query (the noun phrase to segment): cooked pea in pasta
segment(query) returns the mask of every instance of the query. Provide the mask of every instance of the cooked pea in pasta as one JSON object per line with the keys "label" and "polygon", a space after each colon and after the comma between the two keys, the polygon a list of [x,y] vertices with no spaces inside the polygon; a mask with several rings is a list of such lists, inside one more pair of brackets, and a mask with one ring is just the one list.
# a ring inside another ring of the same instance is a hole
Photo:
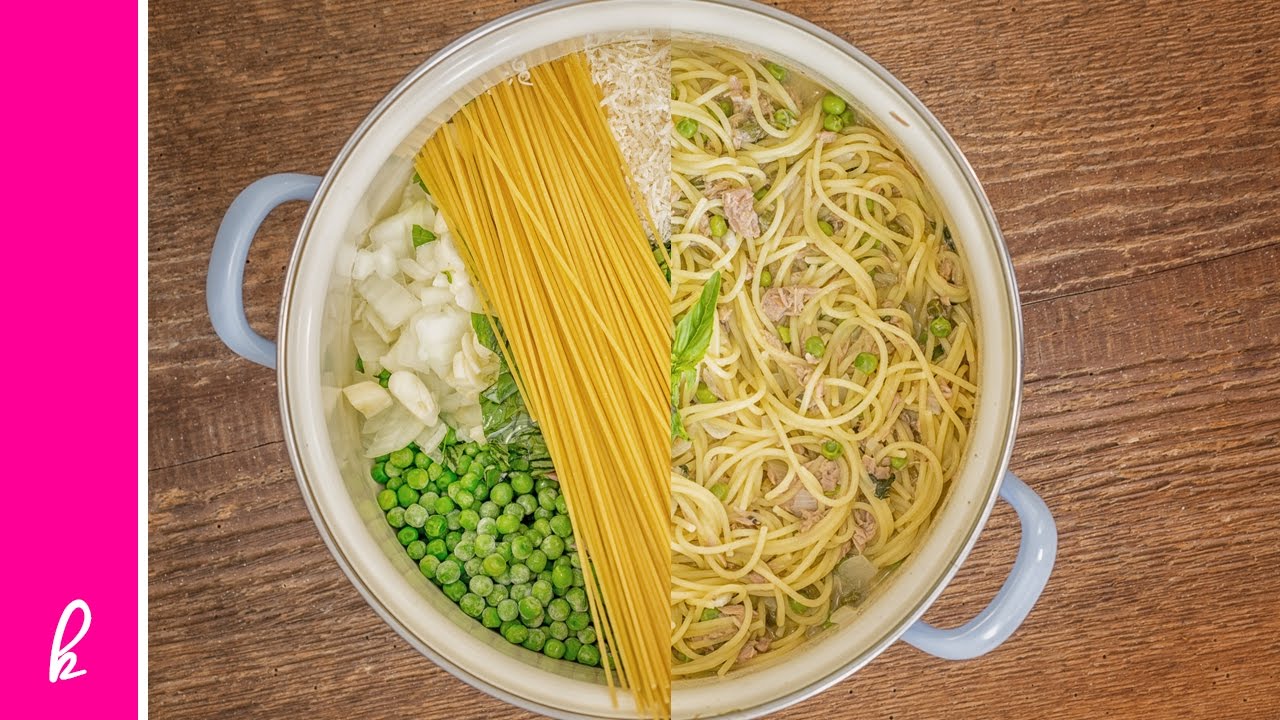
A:
{"label": "cooked pea in pasta", "polygon": [[962,460],[976,395],[975,326],[962,264],[939,206],[895,143],[844,99],[779,63],[712,46],[676,44],[671,51],[673,216],[670,255],[672,316],[677,328],[673,353],[673,487],[672,658],[677,677],[729,669],[792,649],[828,622],[834,607],[855,602],[917,547]]}

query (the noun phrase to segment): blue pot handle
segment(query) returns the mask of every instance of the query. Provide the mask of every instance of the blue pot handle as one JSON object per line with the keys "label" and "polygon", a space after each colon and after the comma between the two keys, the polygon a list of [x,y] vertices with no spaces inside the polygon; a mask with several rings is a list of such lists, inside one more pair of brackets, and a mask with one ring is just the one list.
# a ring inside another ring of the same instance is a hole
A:
{"label": "blue pot handle", "polygon": [[918,620],[901,638],[918,649],[944,659],[955,660],[971,659],[990,652],[1010,637],[1022,623],[1046,586],[1056,557],[1057,537],[1055,524],[1048,508],[1042,499],[1023,482],[1011,473],[1006,473],[999,496],[1011,505],[1019,517],[1021,528],[1020,548],[1010,575],[992,602],[973,619],[955,629],[941,629]]}
{"label": "blue pot handle", "polygon": [[262,177],[244,189],[230,205],[218,230],[210,259],[206,288],[208,313],[217,335],[234,352],[256,363],[271,368],[276,366],[276,344],[260,336],[250,326],[243,308],[243,275],[249,249],[261,224],[272,210],[288,201],[312,201],[322,180],[318,176],[287,173]]}

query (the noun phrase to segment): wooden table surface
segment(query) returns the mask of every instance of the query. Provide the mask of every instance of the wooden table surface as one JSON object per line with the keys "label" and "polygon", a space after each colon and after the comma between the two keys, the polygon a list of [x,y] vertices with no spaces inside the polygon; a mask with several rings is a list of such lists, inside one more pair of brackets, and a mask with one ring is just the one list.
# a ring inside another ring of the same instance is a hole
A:
{"label": "wooden table surface", "polygon": [[[1059,523],[1059,558],[1051,583],[1020,631],[994,653],[971,662],[942,662],[899,643],[839,686],[777,715],[786,718],[1280,718],[1280,50],[1280,2],[912,2],[800,0],[775,3],[854,42],[909,86],[949,129],[981,177],[1003,227],[1018,272],[1026,333],[1025,401],[1012,468],[1045,498]],[[369,109],[412,68],[455,37],[524,3],[489,0],[274,2],[267,0],[153,0],[150,5],[150,388],[150,706],[152,717],[459,718],[530,717],[465,685],[414,652],[367,608],[323,546],[298,492],[282,438],[273,373],[234,356],[216,339],[205,313],[203,286],[213,234],[237,191],[263,175],[287,170],[321,174]],[[961,573],[926,618],[944,624],[969,618],[991,597],[1011,565],[1019,536],[1012,512],[1001,506]],[[297,203],[272,215],[252,250],[246,281],[246,304],[256,326],[273,335],[283,275],[303,209]]]}

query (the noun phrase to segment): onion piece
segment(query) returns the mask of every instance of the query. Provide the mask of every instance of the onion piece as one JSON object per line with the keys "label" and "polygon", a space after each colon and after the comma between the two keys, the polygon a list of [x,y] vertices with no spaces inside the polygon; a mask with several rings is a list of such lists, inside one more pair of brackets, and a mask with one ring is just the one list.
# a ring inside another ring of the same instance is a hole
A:
{"label": "onion piece", "polygon": [[367,418],[375,416],[392,405],[392,397],[379,383],[371,381],[365,381],[344,387],[343,392],[350,404],[358,411]]}
{"label": "onion piece", "polygon": [[414,373],[402,370],[392,373],[389,379],[388,386],[391,396],[401,403],[405,408],[426,426],[434,426],[438,420],[438,408],[434,399],[424,384]]}

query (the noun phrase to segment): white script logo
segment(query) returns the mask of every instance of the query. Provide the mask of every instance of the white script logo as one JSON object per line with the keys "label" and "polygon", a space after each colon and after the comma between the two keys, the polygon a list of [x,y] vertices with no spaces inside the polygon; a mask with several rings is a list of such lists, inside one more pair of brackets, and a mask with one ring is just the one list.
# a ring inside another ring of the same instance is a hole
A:
{"label": "white script logo", "polygon": [[[54,635],[50,657],[49,680],[52,684],[60,680],[67,680],[84,675],[87,671],[82,669],[73,671],[78,657],[71,649],[82,639],[89,629],[91,618],[89,606],[83,600],[77,599],[67,605],[63,611]],[[83,622],[73,639],[64,648],[63,643],[64,632],[73,612],[78,609],[83,613]]]}

